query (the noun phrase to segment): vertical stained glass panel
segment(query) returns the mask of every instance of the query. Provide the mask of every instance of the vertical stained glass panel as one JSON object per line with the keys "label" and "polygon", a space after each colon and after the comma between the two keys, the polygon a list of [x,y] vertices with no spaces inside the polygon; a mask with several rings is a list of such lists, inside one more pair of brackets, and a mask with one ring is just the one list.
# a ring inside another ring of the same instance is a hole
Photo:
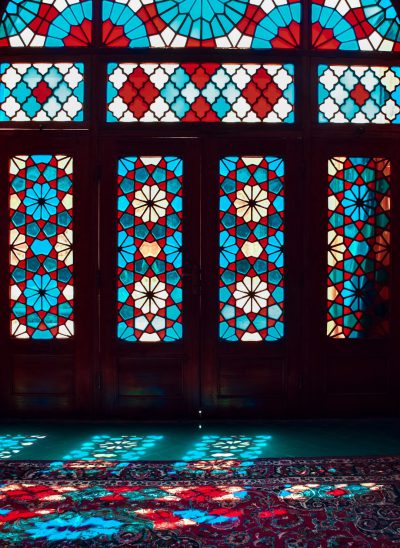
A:
{"label": "vertical stained glass panel", "polygon": [[83,121],[84,81],[84,63],[0,63],[0,122],[24,122],[28,121],[79,122]]}
{"label": "vertical stained glass panel", "polygon": [[328,301],[327,332],[328,336],[338,338],[375,338],[385,336],[388,332],[389,278],[390,258],[390,177],[391,167],[389,161],[383,158],[336,157],[329,160],[328,221],[328,282],[327,297]]}
{"label": "vertical stained glass panel", "polygon": [[108,63],[107,101],[107,122],[247,122],[294,123],[294,97],[295,93],[293,64],[282,64],[184,63]]}
{"label": "vertical stained glass panel", "polygon": [[34,155],[13,157],[10,162],[10,261],[11,335],[20,338],[47,339],[72,337],[74,331],[73,308],[73,260],[72,241],[73,233],[72,210],[73,201],[72,190],[73,159],[65,156]]}
{"label": "vertical stained glass panel", "polygon": [[225,157],[220,162],[220,252],[219,256],[220,276],[220,338],[230,341],[273,341],[283,337],[284,279],[284,259],[283,255],[284,235],[284,161],[279,157]]}
{"label": "vertical stained glass panel", "polygon": [[92,0],[6,0],[6,6],[0,22],[0,46],[23,47],[46,47],[87,46],[91,43],[92,25]]}
{"label": "vertical stained glass panel", "polygon": [[183,163],[181,158],[170,156],[164,157],[123,157],[118,164],[118,338],[129,341],[176,341],[182,339],[182,187]]}
{"label": "vertical stained glass panel", "polygon": [[356,51],[400,51],[400,19],[392,0],[312,0],[312,40],[314,48],[319,49]]}
{"label": "vertical stained glass panel", "polygon": [[318,99],[319,107],[318,122],[323,123],[363,123],[386,124],[400,124],[400,66],[368,66],[346,65],[318,65]]}
{"label": "vertical stained glass panel", "polygon": [[262,2],[255,0],[219,0],[212,2],[201,0],[103,0],[103,43],[110,47],[151,48],[185,48],[201,47],[224,48],[256,48],[265,49],[278,48],[289,49],[296,48],[300,41],[301,2],[297,0],[270,0]]}

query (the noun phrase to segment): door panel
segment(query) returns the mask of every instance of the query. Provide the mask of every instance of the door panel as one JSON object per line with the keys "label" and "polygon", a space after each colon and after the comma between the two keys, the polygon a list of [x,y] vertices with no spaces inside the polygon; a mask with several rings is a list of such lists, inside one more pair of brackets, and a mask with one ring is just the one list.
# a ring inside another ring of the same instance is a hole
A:
{"label": "door panel", "polygon": [[[293,327],[300,300],[300,293],[290,289],[294,279],[296,262],[302,247],[301,237],[294,241],[290,213],[296,202],[299,184],[293,176],[300,171],[294,143],[265,141],[261,143],[249,140],[246,145],[232,141],[222,145],[221,141],[210,143],[204,155],[207,159],[206,174],[203,183],[207,200],[203,201],[203,255],[202,276],[203,281],[202,386],[202,402],[206,416],[227,415],[232,416],[232,412],[250,416],[287,414],[295,404],[294,395],[301,376],[299,334]],[[298,361],[294,368],[295,355]],[[302,273],[297,272],[297,280]]]}
{"label": "door panel", "polygon": [[192,411],[198,405],[199,307],[198,271],[199,267],[199,156],[195,140],[156,140],[145,142],[120,138],[121,142],[107,143],[103,157],[107,159],[101,193],[101,247],[100,260],[102,300],[101,311],[101,344],[104,408],[108,413],[133,413],[146,416],[151,408],[152,415],[173,416]]}
{"label": "door panel", "polygon": [[398,351],[398,318],[395,312],[399,301],[399,291],[393,281],[399,279],[398,260],[394,251],[399,243],[398,228],[399,178],[398,152],[391,142],[369,140],[361,145],[346,141],[325,146],[315,143],[316,156],[313,178],[313,201],[315,205],[309,250],[314,259],[308,290],[312,298],[311,324],[308,329],[311,368],[308,376],[311,399],[324,415],[363,414],[373,410],[374,414],[395,413],[394,394],[399,379],[394,357]]}
{"label": "door panel", "polygon": [[96,335],[91,329],[91,320],[95,306],[91,265],[91,246],[93,217],[90,202],[89,172],[85,163],[88,153],[87,143],[81,138],[74,143],[55,137],[49,145],[48,139],[35,136],[34,140],[27,134],[18,141],[10,140],[1,152],[1,193],[2,211],[9,211],[1,219],[2,229],[2,272],[10,274],[2,278],[2,310],[9,312],[1,315],[2,346],[5,350],[2,372],[3,407],[12,415],[29,412],[36,414],[88,412],[93,403],[92,385],[94,356],[92,343]]}

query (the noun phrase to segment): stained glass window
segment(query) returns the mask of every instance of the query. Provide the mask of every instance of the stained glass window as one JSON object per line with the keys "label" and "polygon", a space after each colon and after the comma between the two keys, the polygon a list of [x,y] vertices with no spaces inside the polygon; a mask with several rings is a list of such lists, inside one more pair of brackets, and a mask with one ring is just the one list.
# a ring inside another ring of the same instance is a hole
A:
{"label": "stained glass window", "polygon": [[13,121],[17,122],[34,121],[78,122],[83,121],[84,67],[82,63],[0,63],[0,122],[6,122]]}
{"label": "stained glass window", "polygon": [[400,51],[400,19],[396,11],[394,4],[391,0],[312,0],[312,34],[313,46],[318,49],[359,51]]}
{"label": "stained glass window", "polygon": [[141,64],[131,63],[116,64],[111,62],[108,66],[109,77],[107,91],[108,114],[107,122],[179,122],[261,122],[290,123],[294,122],[294,66],[290,64],[280,65],[197,63],[145,63]]}
{"label": "stained glass window", "polygon": [[118,337],[128,341],[174,341],[182,339],[182,189],[183,163],[181,158],[170,156],[163,157],[127,157],[120,160],[118,166]]}
{"label": "stained glass window", "polygon": [[327,295],[328,301],[327,332],[328,336],[338,338],[375,338],[388,334],[389,275],[390,261],[390,177],[391,167],[389,161],[383,158],[374,158],[336,157],[329,160],[328,223],[328,286]]}
{"label": "stained glass window", "polygon": [[318,85],[319,123],[363,123],[386,124],[400,124],[400,66],[382,67],[347,65],[319,65],[318,70],[319,81]]}
{"label": "stained glass window", "polygon": [[73,311],[73,262],[72,239],[73,234],[72,215],[72,185],[73,159],[65,156],[34,155],[32,156],[18,156],[11,159],[10,166],[10,264],[11,332],[13,336],[20,338],[46,339],[72,337],[74,328]]}
{"label": "stained glass window", "polygon": [[8,0],[0,24],[0,46],[23,47],[53,47],[76,46],[87,46],[91,43],[92,25],[92,0]]}
{"label": "stained glass window", "polygon": [[300,37],[301,2],[297,0],[269,0],[265,2],[254,0],[217,0],[213,2],[202,0],[103,0],[103,41],[107,46],[116,47],[121,46],[135,48],[195,47],[240,48],[295,48],[299,45]]}
{"label": "stained glass window", "polygon": [[219,255],[220,281],[219,297],[220,305],[220,338],[230,341],[270,341],[279,339],[283,336],[284,266],[283,246],[284,242],[284,161],[279,157],[224,157],[220,162],[220,235],[219,239],[220,251]]}

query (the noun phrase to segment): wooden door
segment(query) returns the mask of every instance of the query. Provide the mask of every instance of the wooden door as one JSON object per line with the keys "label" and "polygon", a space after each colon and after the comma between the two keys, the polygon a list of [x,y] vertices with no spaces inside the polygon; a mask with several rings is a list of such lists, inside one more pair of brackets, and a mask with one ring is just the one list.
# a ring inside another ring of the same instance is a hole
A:
{"label": "wooden door", "polygon": [[209,140],[205,143],[204,153],[202,219],[202,343],[201,347],[202,381],[202,410],[204,416],[226,416],[238,418],[245,416],[286,416],[294,411],[301,386],[302,358],[300,309],[302,281],[302,201],[304,197],[301,165],[298,154],[302,141],[283,138],[277,139]]}
{"label": "wooden door", "polygon": [[307,291],[310,297],[310,312],[307,327],[308,366],[307,389],[309,405],[315,415],[388,415],[397,413],[396,394],[399,384],[399,288],[399,232],[400,212],[399,191],[400,169],[398,148],[393,140],[360,135],[358,139],[315,141],[309,226],[308,255],[313,258],[310,264]]}
{"label": "wooden door", "polygon": [[142,139],[123,135],[105,142],[100,155],[103,161],[102,180],[100,191],[100,252],[99,259],[101,304],[100,309],[101,407],[104,414],[144,417],[192,416],[198,407],[200,394],[199,378],[200,264],[199,246],[200,238],[199,208],[200,200],[199,191],[200,157],[196,139]]}
{"label": "wooden door", "polygon": [[95,260],[92,243],[95,238],[94,224],[95,218],[93,207],[96,203],[96,188],[92,187],[88,160],[90,152],[87,140],[77,133],[71,133],[70,138],[45,132],[41,135],[27,130],[16,138],[14,134],[3,140],[0,162],[1,237],[1,308],[0,325],[2,356],[1,379],[2,411],[9,416],[24,415],[42,415],[48,418],[51,413],[70,416],[88,414],[92,409],[96,330],[96,301],[94,288]]}

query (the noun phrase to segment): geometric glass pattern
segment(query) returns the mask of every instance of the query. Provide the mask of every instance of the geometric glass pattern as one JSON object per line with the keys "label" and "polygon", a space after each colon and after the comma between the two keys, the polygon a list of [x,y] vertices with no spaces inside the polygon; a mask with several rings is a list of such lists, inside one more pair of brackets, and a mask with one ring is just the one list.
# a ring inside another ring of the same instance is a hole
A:
{"label": "geometric glass pattern", "polygon": [[336,338],[378,338],[388,334],[389,279],[390,261],[390,162],[383,158],[336,157],[329,160],[328,169],[329,186],[328,195],[328,278],[327,297],[328,301],[327,322],[327,335]]}
{"label": "geometric glass pattern", "polygon": [[312,0],[312,42],[315,49],[358,51],[400,51],[400,19],[393,4],[392,0]]}
{"label": "geometric glass pattern", "polygon": [[87,442],[83,443],[80,449],[70,451],[70,453],[64,456],[62,460],[94,460],[98,459],[103,460],[120,460],[133,461],[143,459],[145,453],[155,445],[163,437],[158,435],[133,436],[129,435],[112,436],[108,435],[95,435]]}
{"label": "geometric glass pattern", "polygon": [[275,64],[262,65],[258,64],[177,63],[109,63],[108,68],[107,102],[108,106],[107,122],[251,122],[294,123],[294,66],[290,64],[281,65]]}
{"label": "geometric glass pattern", "polygon": [[8,459],[12,458],[26,447],[32,445],[40,439],[43,439],[47,436],[39,435],[24,435],[19,434],[15,435],[0,435],[0,459]]}
{"label": "geometric glass pattern", "polygon": [[176,341],[182,339],[182,186],[183,164],[182,159],[170,156],[158,157],[126,157],[119,160],[118,167],[118,338],[128,341]]}
{"label": "geometric glass pattern", "polygon": [[87,46],[91,43],[92,25],[92,0],[8,0],[0,24],[0,46],[23,47],[46,47]]}
{"label": "geometric glass pattern", "polygon": [[273,341],[283,337],[284,269],[283,247],[284,243],[284,162],[280,157],[225,157],[220,162],[220,235],[219,240],[220,250],[219,257],[220,275],[219,290],[220,312],[219,328],[220,338],[230,341]]}
{"label": "geometric glass pattern", "polygon": [[0,122],[12,121],[17,122],[32,121],[83,122],[84,78],[84,63],[0,63]]}
{"label": "geometric glass pattern", "polygon": [[319,85],[318,83],[319,123],[363,123],[386,124],[400,124],[400,66],[379,66],[333,65],[319,65],[318,69]]}
{"label": "geometric glass pattern", "polygon": [[112,47],[153,48],[211,47],[216,48],[258,48],[262,49],[281,48],[296,48],[300,41],[301,2],[297,0],[270,0],[263,2],[256,0],[216,0],[212,3],[200,0],[103,0],[103,44]]}
{"label": "geometric glass pattern", "polygon": [[12,157],[10,164],[10,265],[11,333],[14,337],[39,339],[68,338],[72,336],[74,331],[73,308],[73,262],[72,239],[73,232],[72,219],[72,158],[64,156],[35,155]]}

